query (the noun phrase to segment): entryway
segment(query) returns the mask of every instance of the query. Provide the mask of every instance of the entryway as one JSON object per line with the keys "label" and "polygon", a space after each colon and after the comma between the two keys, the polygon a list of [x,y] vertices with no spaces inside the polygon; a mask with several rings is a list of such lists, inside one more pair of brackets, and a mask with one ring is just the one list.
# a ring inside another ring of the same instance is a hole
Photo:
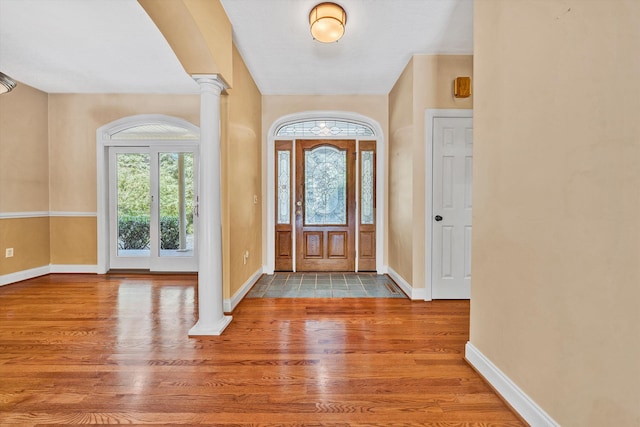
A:
{"label": "entryway", "polygon": [[247,298],[407,298],[397,285],[386,275],[378,275],[374,273],[277,273],[273,275],[263,275],[253,287],[251,291],[247,294]]}
{"label": "entryway", "polygon": [[377,155],[382,142],[381,132],[365,122],[324,117],[312,120],[285,121],[272,127],[273,135],[270,139],[269,167],[268,198],[269,202],[268,255],[268,267],[265,272],[269,274],[275,271],[308,272],[382,272],[383,211],[376,208],[383,199],[384,174],[376,172],[385,163]]}

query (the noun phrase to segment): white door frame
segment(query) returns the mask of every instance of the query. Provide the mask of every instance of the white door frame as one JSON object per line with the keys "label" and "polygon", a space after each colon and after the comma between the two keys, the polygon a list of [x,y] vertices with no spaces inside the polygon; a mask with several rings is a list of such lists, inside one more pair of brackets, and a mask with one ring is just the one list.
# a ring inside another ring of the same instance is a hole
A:
{"label": "white door frame", "polygon": [[126,117],[109,123],[97,129],[96,136],[97,201],[97,274],[106,274],[110,267],[109,200],[109,147],[114,146],[142,147],[157,146],[168,146],[185,145],[199,147],[199,141],[188,141],[182,142],[174,140],[141,140],[137,139],[131,140],[111,140],[112,135],[130,128],[147,124],[171,125],[186,129],[199,134],[200,128],[180,118],[156,114],[146,114]]}
{"label": "white door frame", "polygon": [[433,283],[432,270],[432,260],[433,252],[432,247],[433,241],[432,237],[433,221],[433,199],[433,132],[434,128],[433,123],[436,118],[473,118],[473,109],[427,109],[425,113],[426,153],[425,165],[427,171],[425,174],[425,270],[425,291],[426,289],[425,301],[432,301],[432,289]]}
{"label": "white door frame", "polygon": [[[385,226],[385,191],[386,185],[385,176],[385,143],[382,128],[377,121],[361,114],[341,111],[306,111],[281,117],[273,122],[269,129],[267,136],[267,159],[266,178],[263,173],[263,178],[266,182],[267,217],[266,226],[266,257],[266,264],[263,268],[265,274],[273,274],[275,269],[275,140],[293,140],[292,156],[295,156],[295,139],[302,139],[308,140],[317,139],[355,139],[358,147],[359,140],[376,141],[376,269],[378,274],[387,274],[387,268],[384,262]],[[277,130],[286,123],[302,121],[307,120],[337,120],[364,124],[372,128],[376,135],[364,138],[340,136],[334,137],[322,136],[316,137],[276,137]],[[358,248],[358,236],[356,228],[356,251]],[[295,270],[295,239],[293,243]],[[356,266],[358,255],[356,252]]]}

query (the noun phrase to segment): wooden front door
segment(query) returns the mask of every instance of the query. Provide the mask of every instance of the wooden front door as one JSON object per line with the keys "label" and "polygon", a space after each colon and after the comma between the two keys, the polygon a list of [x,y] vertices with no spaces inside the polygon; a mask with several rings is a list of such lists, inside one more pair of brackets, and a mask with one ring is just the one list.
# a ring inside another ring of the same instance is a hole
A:
{"label": "wooden front door", "polygon": [[296,150],[296,194],[294,207],[296,228],[296,271],[355,271],[355,221],[356,217],[355,200],[355,140],[298,140]]}

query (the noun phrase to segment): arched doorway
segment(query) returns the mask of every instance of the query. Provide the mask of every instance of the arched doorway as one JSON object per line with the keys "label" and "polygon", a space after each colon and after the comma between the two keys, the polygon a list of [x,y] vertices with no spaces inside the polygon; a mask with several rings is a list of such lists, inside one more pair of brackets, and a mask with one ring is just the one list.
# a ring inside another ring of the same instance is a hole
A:
{"label": "arched doorway", "polygon": [[198,153],[200,137],[199,128],[181,119],[159,115],[140,115],[121,119],[101,127],[97,133],[98,229],[98,273],[104,273],[111,269],[138,269],[154,271],[197,271],[197,217],[194,213],[198,197]]}
{"label": "arched doorway", "polygon": [[[312,111],[282,117],[273,123],[268,134],[267,171],[267,273],[271,274],[275,271],[375,271],[381,274],[385,273],[383,256],[384,240],[384,139],[380,125],[374,120],[356,113],[342,112]],[[320,186],[321,182],[331,183],[330,188]]]}

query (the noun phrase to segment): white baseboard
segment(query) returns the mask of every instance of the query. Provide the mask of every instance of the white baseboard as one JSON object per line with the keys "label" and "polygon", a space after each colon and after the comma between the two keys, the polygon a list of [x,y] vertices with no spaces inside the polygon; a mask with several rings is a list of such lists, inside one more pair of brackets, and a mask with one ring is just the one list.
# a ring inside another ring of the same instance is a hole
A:
{"label": "white baseboard", "polygon": [[474,346],[471,342],[467,342],[465,349],[465,358],[494,388],[509,404],[519,415],[533,427],[560,427],[560,425],[556,422],[508,377]]}
{"label": "white baseboard", "polygon": [[51,266],[48,265],[21,271],[0,276],[0,286],[2,286],[22,281],[49,274]]}
{"label": "white baseboard", "polygon": [[403,291],[410,299],[415,300],[424,300],[426,296],[426,288],[415,288],[410,284],[400,275],[392,268],[388,267],[388,271],[387,273],[400,287]]}
{"label": "white baseboard", "polygon": [[79,273],[96,274],[97,270],[97,265],[47,265],[0,276],[0,286],[14,283],[30,279],[52,273]]}
{"label": "white baseboard", "polygon": [[93,274],[97,274],[98,266],[96,265],[55,265],[51,264],[50,267],[50,273],[80,273]]}
{"label": "white baseboard", "polygon": [[240,288],[231,298],[224,299],[223,308],[225,313],[231,313],[239,303],[249,291],[253,285],[259,278],[263,273],[263,268],[259,268]]}

